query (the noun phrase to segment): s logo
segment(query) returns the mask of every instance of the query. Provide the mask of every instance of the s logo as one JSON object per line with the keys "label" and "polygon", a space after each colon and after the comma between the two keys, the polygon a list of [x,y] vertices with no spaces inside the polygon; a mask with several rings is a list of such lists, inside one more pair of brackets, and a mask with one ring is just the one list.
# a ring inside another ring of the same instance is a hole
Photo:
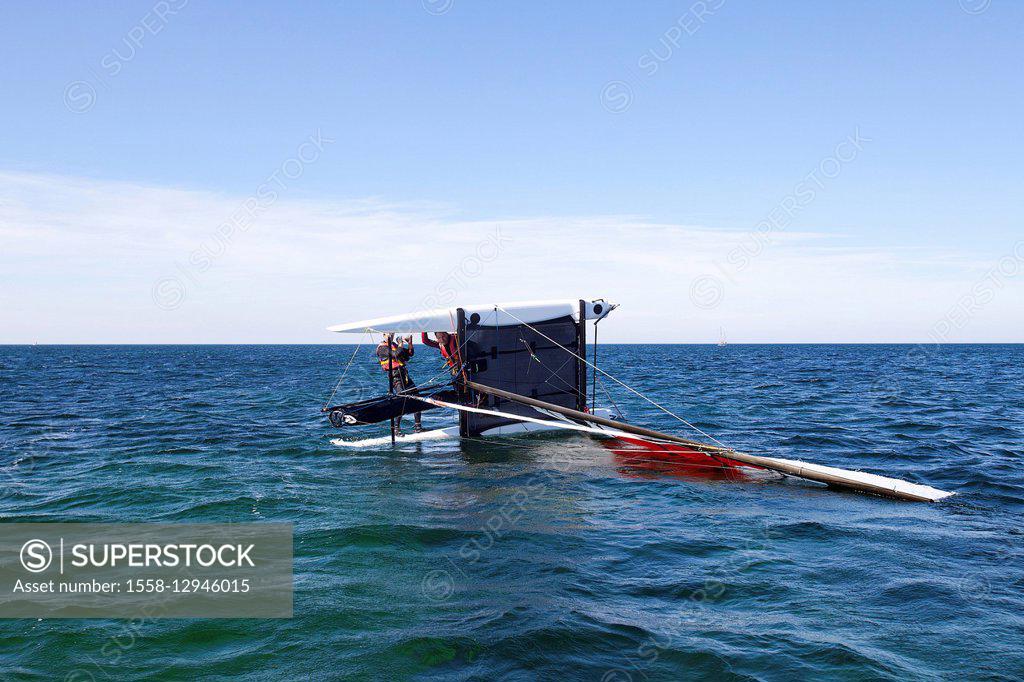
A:
{"label": "s logo", "polygon": [[39,573],[46,570],[52,562],[52,551],[49,545],[45,541],[37,539],[33,539],[26,542],[22,547],[20,553],[20,559],[23,566],[27,571],[34,573]]}

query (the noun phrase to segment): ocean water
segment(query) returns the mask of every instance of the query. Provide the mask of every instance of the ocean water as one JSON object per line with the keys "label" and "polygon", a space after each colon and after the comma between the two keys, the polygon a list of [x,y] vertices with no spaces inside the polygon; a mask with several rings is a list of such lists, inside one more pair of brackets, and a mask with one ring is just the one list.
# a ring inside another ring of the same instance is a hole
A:
{"label": "ocean water", "polygon": [[[343,346],[0,346],[0,518],[4,521],[295,522],[295,617],[287,620],[0,620],[0,668],[8,679],[400,679],[761,680],[830,679],[1008,680],[1024,678],[1024,465],[1024,346],[602,346],[602,367],[723,441],[742,450],[866,470],[956,491],[956,496],[938,504],[905,503],[775,479],[734,480],[619,458],[585,435],[566,435],[355,450],[336,447],[331,438],[384,435],[377,426],[344,433],[331,428],[319,412],[353,349]],[[335,402],[367,397],[383,386],[382,376],[364,346]],[[685,434],[688,428],[620,390],[610,393],[632,422]],[[432,357],[420,351],[413,374],[422,383],[437,369]],[[448,423],[436,410],[425,417],[429,424]]]}

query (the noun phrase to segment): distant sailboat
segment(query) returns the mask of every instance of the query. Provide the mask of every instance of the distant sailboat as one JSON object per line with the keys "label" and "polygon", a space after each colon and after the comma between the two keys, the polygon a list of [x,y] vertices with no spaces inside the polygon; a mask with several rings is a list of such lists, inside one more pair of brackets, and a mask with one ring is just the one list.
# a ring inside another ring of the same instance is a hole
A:
{"label": "distant sailboat", "polygon": [[720,336],[719,340],[717,344],[719,347],[723,347],[727,345],[727,343],[724,332],[724,328],[720,327]]}

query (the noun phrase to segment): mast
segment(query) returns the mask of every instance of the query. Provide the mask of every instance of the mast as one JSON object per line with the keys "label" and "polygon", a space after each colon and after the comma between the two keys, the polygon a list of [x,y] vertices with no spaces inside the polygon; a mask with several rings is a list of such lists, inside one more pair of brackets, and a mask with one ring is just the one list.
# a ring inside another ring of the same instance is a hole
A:
{"label": "mast", "polygon": [[[465,310],[461,307],[456,310],[456,323],[457,345],[459,353],[459,359],[461,366],[462,376],[465,377],[465,371],[464,358],[467,356],[465,351],[468,341],[466,337],[466,319]],[[465,438],[469,436],[468,414],[464,412],[459,412],[459,431],[460,437]]]}
{"label": "mast", "polygon": [[585,363],[582,359],[586,356],[586,301],[581,299],[579,302],[579,313],[577,343],[578,347],[577,368],[577,410],[583,412],[587,409],[586,391],[587,369]]}
{"label": "mast", "polygon": [[[394,396],[394,364],[392,355],[393,339],[394,335],[389,333],[386,338],[388,346],[388,380],[389,378],[388,394]],[[396,439],[396,420],[393,415],[390,420],[391,442],[394,446]]]}
{"label": "mast", "polygon": [[556,405],[488,386],[468,381],[467,386],[477,391],[493,395],[582,421],[602,425],[618,431],[663,441],[681,444],[713,457],[718,456],[739,462],[833,486],[879,495],[913,501],[935,501],[951,494],[928,487],[880,476],[797,461],[758,456],[699,442]]}
{"label": "mast", "polygon": [[[591,365],[592,369],[591,376],[591,407],[590,412],[593,413],[596,411],[596,398],[598,347],[598,324],[603,318],[599,316],[595,321],[594,328],[593,359]],[[580,354],[580,362],[584,364],[584,372],[585,370],[585,347]]]}

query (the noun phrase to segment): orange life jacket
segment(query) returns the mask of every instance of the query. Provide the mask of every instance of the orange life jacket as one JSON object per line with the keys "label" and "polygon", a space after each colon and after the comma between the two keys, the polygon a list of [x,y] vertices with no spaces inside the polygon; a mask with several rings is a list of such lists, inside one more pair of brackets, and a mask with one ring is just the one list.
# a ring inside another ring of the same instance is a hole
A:
{"label": "orange life jacket", "polygon": [[398,369],[404,366],[404,363],[400,360],[396,358],[390,359],[384,359],[379,361],[381,366],[384,371],[389,371],[394,369]]}
{"label": "orange life jacket", "polygon": [[405,363],[399,358],[395,356],[396,351],[401,349],[393,345],[388,348],[387,357],[381,357],[381,347],[378,345],[377,354],[378,360],[383,371],[387,372],[404,367]]}

